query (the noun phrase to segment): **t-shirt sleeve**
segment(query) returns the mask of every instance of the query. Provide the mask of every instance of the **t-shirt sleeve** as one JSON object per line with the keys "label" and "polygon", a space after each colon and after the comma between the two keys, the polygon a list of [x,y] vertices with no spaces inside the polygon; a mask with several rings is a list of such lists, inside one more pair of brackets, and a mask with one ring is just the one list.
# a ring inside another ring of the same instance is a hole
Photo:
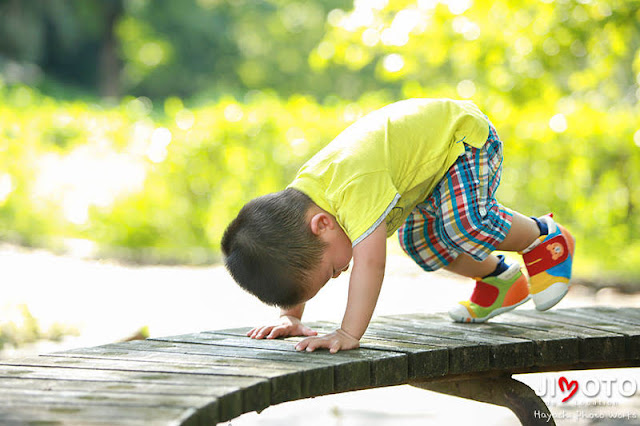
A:
{"label": "t-shirt sleeve", "polygon": [[367,237],[383,221],[399,199],[400,195],[394,185],[388,173],[382,172],[373,172],[353,179],[335,194],[338,199],[331,200],[332,205],[339,206],[336,210],[336,218],[344,229],[354,246]]}

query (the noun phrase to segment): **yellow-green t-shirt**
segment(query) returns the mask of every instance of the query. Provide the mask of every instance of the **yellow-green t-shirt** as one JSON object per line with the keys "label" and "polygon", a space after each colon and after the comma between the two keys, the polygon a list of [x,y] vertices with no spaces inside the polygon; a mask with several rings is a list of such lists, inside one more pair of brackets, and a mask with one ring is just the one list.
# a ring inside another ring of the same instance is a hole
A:
{"label": "yellow-green t-shirt", "polygon": [[355,246],[385,220],[389,237],[398,229],[415,206],[425,200],[460,155],[464,153],[464,143],[479,148],[485,143],[489,133],[488,122],[483,113],[470,101],[458,101],[446,99],[410,99],[391,104],[367,115],[351,125],[301,167],[290,186],[305,193],[321,208],[333,215]]}

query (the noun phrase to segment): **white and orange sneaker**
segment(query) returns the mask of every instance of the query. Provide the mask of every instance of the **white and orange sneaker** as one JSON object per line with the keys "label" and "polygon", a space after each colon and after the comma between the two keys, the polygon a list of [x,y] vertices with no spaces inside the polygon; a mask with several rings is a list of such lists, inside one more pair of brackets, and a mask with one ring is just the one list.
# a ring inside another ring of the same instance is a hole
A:
{"label": "white and orange sneaker", "polygon": [[531,298],[534,302],[536,309],[540,311],[548,310],[559,302],[568,293],[572,271],[572,263],[575,246],[575,239],[565,228],[555,222],[550,214],[537,219],[546,224],[548,228],[548,234],[541,236],[525,250],[522,254],[529,276]]}

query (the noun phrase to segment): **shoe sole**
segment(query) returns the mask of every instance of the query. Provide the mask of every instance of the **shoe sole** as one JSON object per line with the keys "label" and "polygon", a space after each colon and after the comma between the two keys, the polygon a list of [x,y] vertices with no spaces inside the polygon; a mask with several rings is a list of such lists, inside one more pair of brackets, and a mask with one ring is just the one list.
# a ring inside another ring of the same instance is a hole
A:
{"label": "shoe sole", "polygon": [[461,323],[480,323],[484,322],[489,319],[501,314],[508,312],[512,310],[526,302],[531,299],[531,295],[529,295],[523,299],[515,304],[505,307],[498,308],[491,312],[491,313],[484,317],[477,318],[469,316],[470,317],[454,317],[449,313],[450,317],[456,322]]}
{"label": "shoe sole", "polygon": [[536,310],[541,311],[545,311],[556,305],[568,293],[569,285],[563,282],[557,282],[552,284],[545,289],[535,294],[532,294],[531,297],[535,305]]}

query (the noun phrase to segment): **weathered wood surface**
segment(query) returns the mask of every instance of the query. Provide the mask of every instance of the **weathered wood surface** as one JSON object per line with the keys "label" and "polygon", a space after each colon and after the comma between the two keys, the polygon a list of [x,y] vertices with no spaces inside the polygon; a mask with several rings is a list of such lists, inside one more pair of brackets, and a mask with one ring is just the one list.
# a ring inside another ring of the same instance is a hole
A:
{"label": "weathered wood surface", "polygon": [[[28,358],[0,360],[0,424],[35,424],[213,424],[234,418],[241,414],[291,400],[352,390],[452,377],[472,377],[477,374],[528,372],[640,365],[640,309],[593,308],[559,309],[543,313],[519,310],[500,316],[485,324],[455,324],[444,314],[421,314],[380,317],[371,322],[358,350],[331,354],[323,350],[310,353],[294,351],[294,343],[301,339],[251,340],[244,335],[249,328],[221,330],[99,346]],[[335,329],[336,324],[318,322],[310,325],[321,333]]]}

